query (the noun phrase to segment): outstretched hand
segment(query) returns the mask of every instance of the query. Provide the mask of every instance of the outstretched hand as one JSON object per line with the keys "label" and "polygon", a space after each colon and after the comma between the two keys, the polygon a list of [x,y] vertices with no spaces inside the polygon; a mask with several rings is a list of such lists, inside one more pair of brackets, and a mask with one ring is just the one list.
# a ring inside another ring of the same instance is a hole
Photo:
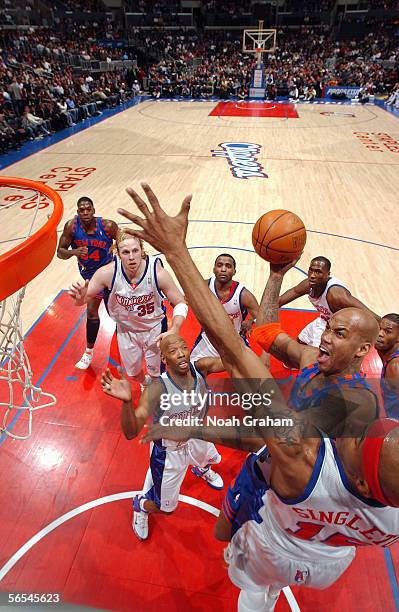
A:
{"label": "outstretched hand", "polygon": [[292,268],[298,263],[302,254],[300,256],[291,261],[287,263],[281,264],[276,264],[270,263],[270,269],[271,273],[278,274],[282,276],[283,276]]}
{"label": "outstretched hand", "polygon": [[146,195],[150,208],[137,192],[131,188],[127,188],[126,190],[144,217],[140,217],[122,208],[118,208],[118,213],[138,226],[143,229],[140,230],[125,228],[124,231],[151,244],[153,247],[166,256],[176,253],[184,246],[188,223],[188,216],[192,195],[187,195],[184,199],[178,214],[174,217],[167,215],[159,203],[158,199],[150,187],[147,183],[140,183]]}
{"label": "outstretched hand", "polygon": [[118,370],[120,379],[114,377],[109,368],[106,371],[102,373],[101,379],[101,383],[103,391],[108,395],[117,399],[124,401],[130,401],[132,396],[130,383],[123,375],[121,370]]}
{"label": "outstretched hand", "polygon": [[83,305],[86,301],[86,296],[88,288],[89,281],[87,279],[82,286],[81,280],[74,282],[68,291],[68,293],[74,301],[76,305]]}

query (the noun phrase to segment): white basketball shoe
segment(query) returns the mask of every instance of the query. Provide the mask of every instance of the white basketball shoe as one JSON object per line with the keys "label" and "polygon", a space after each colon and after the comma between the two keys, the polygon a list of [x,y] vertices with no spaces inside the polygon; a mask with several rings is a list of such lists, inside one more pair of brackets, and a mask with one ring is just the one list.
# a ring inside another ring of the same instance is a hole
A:
{"label": "white basketball shoe", "polygon": [[93,359],[93,352],[89,353],[85,351],[81,358],[75,365],[76,368],[82,370],[86,370],[90,366]]}
{"label": "white basketball shoe", "polygon": [[223,478],[222,480],[221,476],[212,470],[211,467],[203,468],[197,466],[193,466],[191,472],[196,476],[203,479],[209,486],[217,490],[223,489],[224,485]]}
{"label": "white basketball shoe", "polygon": [[138,495],[136,495],[133,500],[133,517],[132,526],[133,530],[137,537],[141,540],[147,540],[149,532],[148,525],[148,513],[141,509],[140,502],[143,497]]}

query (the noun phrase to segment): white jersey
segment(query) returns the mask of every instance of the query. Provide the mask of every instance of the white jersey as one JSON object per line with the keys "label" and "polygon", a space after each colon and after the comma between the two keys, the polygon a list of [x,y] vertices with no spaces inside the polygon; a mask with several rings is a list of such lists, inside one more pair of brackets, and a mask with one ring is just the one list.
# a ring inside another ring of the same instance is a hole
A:
{"label": "white jersey", "polygon": [[[399,540],[399,509],[385,506],[373,500],[363,498],[352,491],[348,482],[341,463],[331,439],[324,438],[321,443],[312,476],[304,493],[298,498],[289,502],[282,500],[272,489],[268,489],[262,499],[263,504],[258,513],[263,520],[260,526],[262,530],[267,530],[275,545],[289,554],[296,556],[330,559],[342,557],[348,554],[349,547],[368,545],[389,546]],[[257,463],[262,470],[262,463]]]}
{"label": "white jersey", "polygon": [[122,333],[127,331],[142,332],[148,332],[158,325],[165,317],[165,308],[163,304],[163,295],[158,287],[156,269],[157,262],[163,263],[157,256],[147,256],[145,270],[139,281],[133,285],[126,275],[119,257],[114,257],[115,269],[111,287],[106,302],[108,314],[117,324],[117,330]]}
{"label": "white jersey", "polygon": [[[226,301],[222,301],[217,292],[215,284],[216,277],[214,275],[209,279],[208,284],[209,288],[222,304],[231,321],[236,332],[240,332],[242,322],[245,318],[247,313],[244,309],[241,303],[241,299],[244,288],[245,289],[244,285],[236,281],[232,282],[230,295]],[[194,357],[199,358],[203,356],[208,356],[219,357],[218,353],[203,330],[202,329],[195,342],[193,349]],[[201,345],[201,351],[197,353],[195,350],[197,345]]]}
{"label": "white jersey", "polygon": [[[194,364],[190,363],[191,372],[194,378],[194,385],[191,391],[181,389],[173,380],[169,375],[167,371],[161,374],[160,379],[164,387],[164,391],[161,397],[160,407],[162,413],[157,420],[163,425],[184,424],[179,421],[186,420],[203,419],[208,409],[208,403],[209,389],[204,377]],[[169,449],[183,446],[183,444],[163,439],[161,444]]]}
{"label": "white jersey", "polygon": [[328,321],[334,313],[330,309],[327,299],[327,295],[330,288],[334,286],[339,286],[345,288],[347,288],[344,283],[334,277],[330,277],[328,281],[324,291],[320,297],[313,297],[309,294],[308,296],[310,301],[319,313],[321,317],[324,321]]}

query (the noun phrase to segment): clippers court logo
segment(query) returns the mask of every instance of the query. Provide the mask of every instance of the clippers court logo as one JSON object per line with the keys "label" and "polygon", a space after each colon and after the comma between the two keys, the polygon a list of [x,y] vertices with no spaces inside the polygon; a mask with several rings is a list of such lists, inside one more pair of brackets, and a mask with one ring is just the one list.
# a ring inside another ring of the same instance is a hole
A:
{"label": "clippers court logo", "polygon": [[226,158],[230,166],[230,170],[235,178],[246,179],[258,177],[261,178],[268,178],[268,176],[263,170],[263,166],[256,160],[256,156],[260,153],[261,145],[252,143],[243,143],[228,142],[217,145],[223,150],[211,150],[212,157],[221,157]]}

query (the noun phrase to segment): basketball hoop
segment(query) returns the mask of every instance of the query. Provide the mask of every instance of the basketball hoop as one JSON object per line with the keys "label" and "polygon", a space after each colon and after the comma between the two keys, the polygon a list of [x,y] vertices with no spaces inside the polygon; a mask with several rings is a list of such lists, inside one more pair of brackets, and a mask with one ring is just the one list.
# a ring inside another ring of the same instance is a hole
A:
{"label": "basketball hoop", "polygon": [[[0,176],[0,187],[24,192],[33,191],[36,195],[29,199],[30,220],[23,236],[10,239],[15,246],[0,255],[0,431],[16,439],[27,439],[32,433],[32,411],[55,404],[56,399],[52,394],[44,392],[32,382],[32,372],[28,356],[24,347],[20,311],[27,284],[48,266],[54,255],[57,243],[57,226],[63,215],[63,205],[60,196],[52,189],[43,183],[23,178]],[[15,410],[26,410],[28,414],[27,435],[18,435],[9,430],[9,419]],[[4,205],[0,199],[0,211],[13,210],[16,219],[27,199],[25,195],[7,195]],[[38,222],[38,212],[43,206],[43,199],[47,200],[46,207],[52,202],[53,210],[51,215],[45,215],[46,221],[34,232],[35,226]],[[26,208],[23,213],[26,222]]]}
{"label": "basketball hoop", "polygon": [[243,41],[242,50],[246,53],[254,53],[260,56],[264,53],[274,53],[276,46],[276,29],[263,29],[263,21],[259,21],[258,29],[245,29],[243,33]]}

